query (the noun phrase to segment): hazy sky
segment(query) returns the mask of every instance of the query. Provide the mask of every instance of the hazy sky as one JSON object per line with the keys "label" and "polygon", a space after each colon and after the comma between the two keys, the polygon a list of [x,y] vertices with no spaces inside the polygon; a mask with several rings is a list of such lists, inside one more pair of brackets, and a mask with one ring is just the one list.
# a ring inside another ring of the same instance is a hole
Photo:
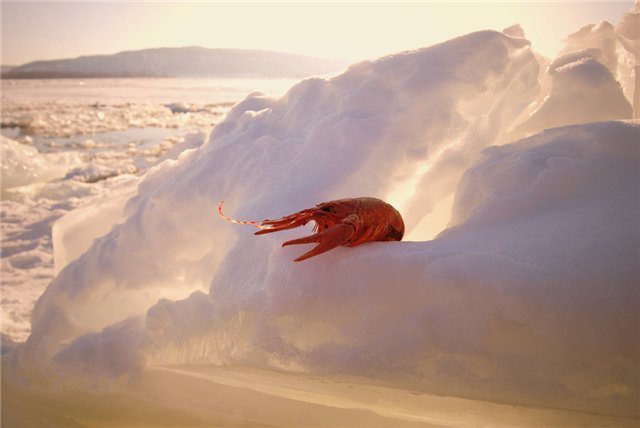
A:
{"label": "hazy sky", "polygon": [[586,2],[413,2],[401,3],[361,2],[357,3],[335,2],[187,2],[33,2],[1,1],[2,64],[17,65],[40,59],[68,58],[82,55],[115,53],[120,51],[165,46],[201,46],[215,48],[253,48],[305,54],[318,57],[357,60],[425,46],[476,30],[487,29],[500,30],[515,23],[521,24],[536,50],[551,57],[558,48],[564,36],[586,24],[607,20],[614,24],[633,6],[633,0],[606,3]]}

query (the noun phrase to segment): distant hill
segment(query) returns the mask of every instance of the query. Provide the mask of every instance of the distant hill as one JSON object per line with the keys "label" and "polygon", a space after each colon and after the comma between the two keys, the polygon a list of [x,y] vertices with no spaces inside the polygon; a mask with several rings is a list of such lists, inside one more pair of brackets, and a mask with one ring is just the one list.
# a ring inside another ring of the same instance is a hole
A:
{"label": "distant hill", "polygon": [[0,73],[5,73],[9,71],[14,68],[16,67],[12,65],[0,65]]}
{"label": "distant hill", "polygon": [[37,61],[10,68],[8,71],[2,70],[2,79],[53,78],[142,77],[300,77],[337,71],[344,67],[346,63],[315,58],[299,55],[258,50],[230,49],[211,49],[199,47],[184,47],[180,48],[158,48],[123,52],[111,55],[84,56],[72,59]]}

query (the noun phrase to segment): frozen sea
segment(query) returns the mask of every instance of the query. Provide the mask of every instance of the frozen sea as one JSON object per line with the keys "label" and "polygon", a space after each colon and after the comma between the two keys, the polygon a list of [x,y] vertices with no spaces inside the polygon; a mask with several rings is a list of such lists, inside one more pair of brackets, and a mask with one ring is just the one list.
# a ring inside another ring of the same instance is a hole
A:
{"label": "frozen sea", "polygon": [[[142,174],[161,159],[176,157],[184,149],[201,144],[215,124],[221,121],[232,105],[254,92],[260,92],[270,96],[280,96],[295,83],[295,79],[82,79],[2,80],[2,135],[20,145],[9,148],[3,140],[3,174],[1,210],[2,252],[2,333],[5,340],[24,341],[30,332],[29,318],[34,303],[54,277],[54,267],[51,231],[54,222],[72,210],[95,198],[99,198],[112,187]],[[20,153],[31,160],[30,164],[21,162]]]}

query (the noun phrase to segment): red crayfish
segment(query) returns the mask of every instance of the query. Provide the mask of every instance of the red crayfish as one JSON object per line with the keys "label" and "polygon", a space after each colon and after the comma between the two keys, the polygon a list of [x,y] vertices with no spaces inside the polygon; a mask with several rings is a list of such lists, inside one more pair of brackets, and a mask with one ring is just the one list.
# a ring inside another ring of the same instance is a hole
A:
{"label": "red crayfish", "polygon": [[341,245],[352,247],[368,242],[377,241],[400,241],[404,233],[404,224],[401,216],[395,208],[381,200],[369,197],[350,198],[321,203],[315,206],[275,220],[249,221],[242,221],[229,218],[222,213],[223,200],[219,205],[218,212],[225,220],[240,224],[248,224],[261,229],[255,235],[260,235],[298,227],[306,225],[310,221],[315,221],[314,234],[304,237],[284,242],[281,246],[312,243],[319,243],[316,247],[294,260],[298,262],[323,253]]}

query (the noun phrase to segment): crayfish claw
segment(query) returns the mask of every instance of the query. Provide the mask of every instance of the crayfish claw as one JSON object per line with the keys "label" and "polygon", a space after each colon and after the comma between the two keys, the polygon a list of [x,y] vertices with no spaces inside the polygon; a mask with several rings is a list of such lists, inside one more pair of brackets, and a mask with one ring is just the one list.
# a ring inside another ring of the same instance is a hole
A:
{"label": "crayfish claw", "polygon": [[302,261],[314,256],[321,254],[346,243],[353,235],[355,230],[354,226],[342,223],[331,227],[319,233],[296,239],[284,242],[282,246],[312,243],[317,241],[318,245],[311,250],[294,260],[296,262]]}
{"label": "crayfish claw", "polygon": [[266,227],[254,233],[254,235],[261,235],[294,228],[301,226],[303,224],[299,221],[293,221],[288,223],[287,223],[276,226],[272,226]]}
{"label": "crayfish claw", "polygon": [[261,235],[294,228],[304,225],[312,219],[313,210],[305,210],[274,220],[265,220],[260,223],[261,230],[253,234],[255,235]]}
{"label": "crayfish claw", "polygon": [[276,232],[278,231],[296,227],[297,226],[291,226],[289,227],[266,227],[254,233],[254,235],[261,235]]}

